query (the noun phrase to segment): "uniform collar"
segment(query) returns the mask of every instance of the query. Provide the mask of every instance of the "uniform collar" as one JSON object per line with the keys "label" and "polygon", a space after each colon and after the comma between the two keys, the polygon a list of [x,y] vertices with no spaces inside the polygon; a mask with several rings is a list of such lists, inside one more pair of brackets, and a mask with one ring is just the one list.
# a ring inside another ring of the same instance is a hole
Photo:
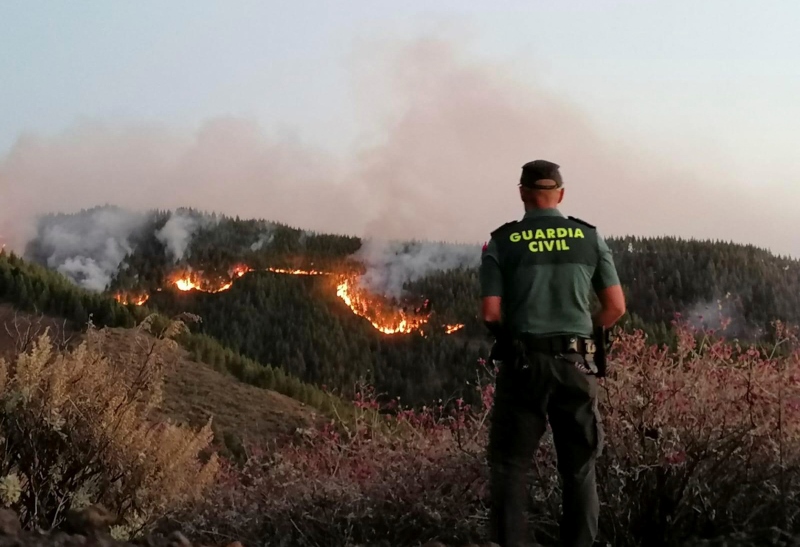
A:
{"label": "uniform collar", "polygon": [[525,212],[523,219],[537,218],[548,217],[557,217],[564,218],[564,215],[556,208],[550,208],[546,209],[533,209]]}

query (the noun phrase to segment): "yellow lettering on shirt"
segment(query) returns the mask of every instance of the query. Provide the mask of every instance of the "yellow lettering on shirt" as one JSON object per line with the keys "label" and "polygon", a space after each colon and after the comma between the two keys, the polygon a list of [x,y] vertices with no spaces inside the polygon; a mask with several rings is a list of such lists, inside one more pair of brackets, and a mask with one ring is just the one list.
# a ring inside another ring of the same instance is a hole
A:
{"label": "yellow lettering on shirt", "polygon": [[569,239],[584,239],[585,235],[581,228],[561,228],[553,228],[530,230],[526,230],[519,232],[514,232],[510,234],[509,239],[512,243],[517,243],[523,240],[527,242],[529,251],[533,253],[554,252],[564,252],[570,250]]}

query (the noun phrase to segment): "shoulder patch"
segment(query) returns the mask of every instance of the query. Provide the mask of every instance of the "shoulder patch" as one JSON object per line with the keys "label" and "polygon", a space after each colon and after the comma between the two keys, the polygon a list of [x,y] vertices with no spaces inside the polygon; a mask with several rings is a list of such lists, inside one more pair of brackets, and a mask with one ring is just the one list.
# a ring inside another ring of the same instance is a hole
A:
{"label": "shoulder patch", "polygon": [[587,226],[590,228],[594,229],[597,227],[596,226],[576,217],[570,216],[568,216],[569,219],[579,223]]}
{"label": "shoulder patch", "polygon": [[491,232],[491,236],[493,237],[498,233],[504,230],[505,229],[515,225],[519,222],[515,220],[504,224],[493,231]]}

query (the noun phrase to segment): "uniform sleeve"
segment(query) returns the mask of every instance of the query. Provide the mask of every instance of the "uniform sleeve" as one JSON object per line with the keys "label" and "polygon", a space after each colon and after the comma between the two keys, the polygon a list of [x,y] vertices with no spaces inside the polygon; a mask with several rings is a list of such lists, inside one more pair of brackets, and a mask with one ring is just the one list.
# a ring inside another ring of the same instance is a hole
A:
{"label": "uniform sleeve", "polygon": [[496,243],[492,238],[482,252],[480,270],[480,287],[481,297],[498,296],[503,297],[503,280],[499,262],[499,256]]}
{"label": "uniform sleeve", "polygon": [[599,257],[598,264],[592,279],[592,284],[596,292],[612,286],[620,284],[620,282],[611,251],[603,237],[598,232],[597,236],[598,242]]}

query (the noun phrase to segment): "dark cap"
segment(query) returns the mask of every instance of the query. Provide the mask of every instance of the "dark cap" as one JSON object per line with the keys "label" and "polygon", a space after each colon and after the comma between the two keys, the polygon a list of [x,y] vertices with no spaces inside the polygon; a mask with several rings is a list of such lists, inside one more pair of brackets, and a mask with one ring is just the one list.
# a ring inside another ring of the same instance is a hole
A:
{"label": "dark cap", "polygon": [[[559,169],[560,166],[546,160],[535,160],[523,165],[520,183],[524,187],[536,189],[554,189],[563,187],[563,181]],[[540,185],[535,183],[543,179],[550,179],[555,181],[557,185]]]}

